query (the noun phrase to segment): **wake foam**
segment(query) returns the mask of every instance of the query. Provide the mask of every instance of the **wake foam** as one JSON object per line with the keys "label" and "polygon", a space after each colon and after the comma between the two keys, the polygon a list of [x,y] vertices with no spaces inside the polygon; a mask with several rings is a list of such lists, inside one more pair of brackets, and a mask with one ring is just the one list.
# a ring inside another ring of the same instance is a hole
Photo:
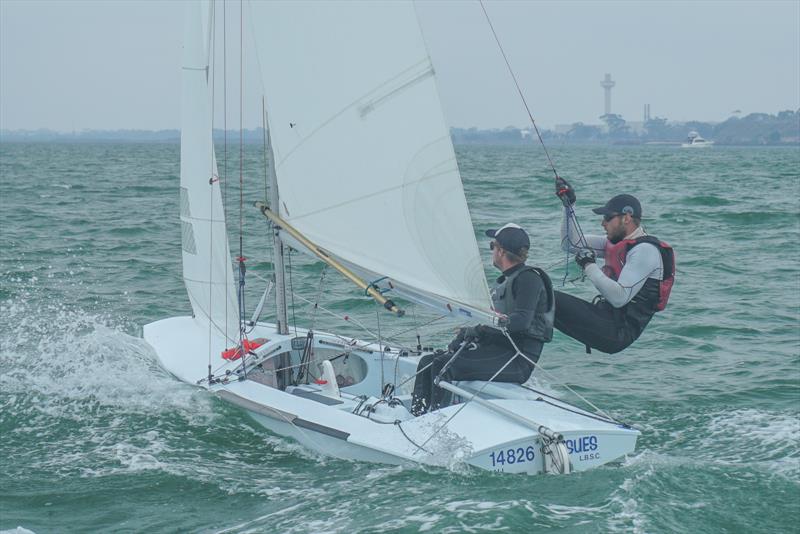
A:
{"label": "wake foam", "polygon": [[744,464],[784,476],[800,483],[800,420],[797,415],[751,408],[720,412],[713,415],[700,441],[700,451],[714,451],[711,455],[703,455],[706,459],[725,465],[733,465]]}
{"label": "wake foam", "polygon": [[32,472],[42,471],[56,477],[95,477],[155,470],[177,475],[202,476],[202,466],[195,462],[207,445],[202,440],[210,425],[226,432],[225,410],[214,404],[214,399],[201,390],[180,383],[158,367],[154,354],[143,340],[126,332],[129,326],[101,314],[93,314],[55,300],[49,301],[39,292],[25,288],[15,296],[0,303],[0,313],[5,318],[0,327],[0,426],[4,429],[0,452],[6,458],[10,476],[25,479]]}
{"label": "wake foam", "polygon": [[0,312],[5,317],[0,340],[0,387],[6,395],[35,399],[30,408],[53,417],[80,420],[91,410],[114,408],[121,412],[150,414],[176,410],[196,416],[211,411],[209,402],[204,395],[199,395],[190,387],[181,386],[157,365],[154,353],[144,341],[125,332],[124,327],[101,315],[71,309],[57,303],[31,303],[26,299],[15,299],[0,303]]}

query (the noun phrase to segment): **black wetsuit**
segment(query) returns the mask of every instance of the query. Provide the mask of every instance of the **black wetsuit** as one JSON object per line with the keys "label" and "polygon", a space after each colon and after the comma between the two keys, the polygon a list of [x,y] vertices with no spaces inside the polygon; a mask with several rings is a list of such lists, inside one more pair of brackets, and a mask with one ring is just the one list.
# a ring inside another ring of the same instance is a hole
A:
{"label": "black wetsuit", "polygon": [[[531,361],[520,356],[514,357],[516,352],[510,342],[500,330],[484,325],[478,325],[479,337],[476,350],[464,349],[443,375],[442,379],[448,381],[471,380],[490,380],[508,361],[513,359],[493,380],[499,382],[525,383],[532,373],[534,366],[532,362],[538,362],[544,342],[549,341],[551,334],[542,334],[540,340],[530,334],[532,323],[553,305],[548,297],[549,286],[535,270],[525,269],[512,280],[513,309],[506,313],[509,320],[507,329],[517,346]],[[417,369],[423,369],[416,378],[412,406],[415,416],[443,405],[446,391],[432,385],[434,379],[462,342],[464,329],[449,345],[450,351],[422,356]],[[498,288],[510,276],[526,267],[523,263],[504,271],[498,282]]]}
{"label": "black wetsuit", "polygon": [[621,308],[615,308],[606,301],[601,298],[592,303],[566,293],[555,291],[556,305],[555,327],[563,333],[583,343],[589,349],[594,348],[605,353],[614,354],[626,348],[638,338],[654,313],[654,304],[658,299],[658,281],[650,278],[645,286],[630,303]]}

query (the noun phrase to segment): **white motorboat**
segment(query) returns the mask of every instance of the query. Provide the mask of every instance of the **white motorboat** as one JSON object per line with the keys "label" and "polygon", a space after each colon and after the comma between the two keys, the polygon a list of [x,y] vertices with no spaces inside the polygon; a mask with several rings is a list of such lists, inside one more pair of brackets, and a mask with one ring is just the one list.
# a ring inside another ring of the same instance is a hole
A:
{"label": "white motorboat", "polygon": [[681,144],[682,147],[687,148],[694,148],[709,147],[714,145],[714,141],[710,141],[705,139],[699,135],[699,133],[695,131],[692,131],[688,133],[687,142]]}
{"label": "white motorboat", "polygon": [[633,452],[639,432],[601,413],[574,406],[527,385],[486,382],[439,383],[452,394],[452,405],[416,418],[410,413],[410,393],[422,349],[386,347],[381,339],[362,341],[333,333],[288,328],[283,258],[286,245],[326,262],[397,316],[403,312],[389,297],[417,303],[455,321],[491,323],[496,320],[448,130],[443,119],[432,66],[411,3],[318,3],[311,10],[295,3],[254,2],[249,9],[265,89],[269,201],[257,205],[269,220],[274,246],[276,323],[259,322],[261,303],[248,321],[236,290],[212,139],[211,54],[214,5],[187,4],[182,79],[180,206],[183,274],[193,315],[160,320],[144,326],[144,339],[152,346],[161,365],[181,381],[201,388],[245,410],[263,426],[321,453],[347,459],[395,464],[449,465],[455,462],[507,473],[567,473],[596,467]]}

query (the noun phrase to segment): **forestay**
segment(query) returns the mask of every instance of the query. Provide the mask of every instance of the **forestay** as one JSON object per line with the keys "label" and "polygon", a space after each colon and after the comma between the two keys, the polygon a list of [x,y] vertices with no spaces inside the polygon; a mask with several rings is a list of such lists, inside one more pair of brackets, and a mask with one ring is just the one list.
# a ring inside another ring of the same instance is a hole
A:
{"label": "forestay", "polygon": [[411,2],[349,2],[323,3],[254,2],[251,6],[255,35],[266,95],[271,142],[275,154],[281,216],[313,242],[370,280],[386,276],[399,293],[445,312],[468,315],[492,315],[488,289],[450,137],[442,115],[433,69]]}
{"label": "forestay", "polygon": [[187,10],[182,70],[180,211],[182,238],[183,277],[195,317],[204,324],[233,341],[238,339],[238,309],[223,209],[212,139],[212,119],[209,84],[209,41],[210,15],[206,3],[192,2],[185,5]]}

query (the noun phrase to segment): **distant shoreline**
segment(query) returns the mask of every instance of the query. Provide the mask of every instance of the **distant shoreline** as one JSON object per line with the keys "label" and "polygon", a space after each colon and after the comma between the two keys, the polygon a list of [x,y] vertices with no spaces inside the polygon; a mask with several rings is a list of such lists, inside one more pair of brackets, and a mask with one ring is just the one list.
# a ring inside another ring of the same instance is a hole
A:
{"label": "distant shoreline", "polygon": [[[719,146],[800,146],[800,111],[786,110],[776,114],[754,113],[741,118],[732,117],[721,123],[707,123],[696,121],[672,123],[662,118],[655,118],[643,123],[628,123],[618,115],[602,116],[603,124],[593,125],[578,123],[542,131],[543,140],[549,145],[675,145],[685,141],[689,132],[694,131]],[[13,130],[1,129],[0,143],[156,143],[171,144],[180,142],[180,130],[174,129],[153,131],[147,130],[86,130],[78,132],[64,133],[45,129],[31,130]],[[531,143],[535,138],[535,133],[529,130],[510,126],[502,129],[450,128],[450,132],[454,145],[523,145]],[[264,140],[263,128],[227,131],[227,143],[237,145],[241,136],[245,144],[262,144]],[[214,129],[214,142],[222,142],[226,139],[223,130]]]}
{"label": "distant shoreline", "polygon": [[[158,140],[123,139],[13,139],[2,136],[0,140],[0,145],[104,145],[162,145],[179,147],[180,139]],[[563,147],[607,148],[611,149],[630,148],[634,147],[659,149],[668,148],[681,148],[682,142],[628,143],[610,143],[606,142],[582,143],[573,142],[565,143],[549,143],[545,141],[548,150]],[[714,146],[720,148],[757,148],[790,149],[800,148],[800,142],[784,142],[780,143],[739,143],[735,144],[715,143]],[[487,141],[483,142],[475,141],[465,142],[453,140],[453,147],[515,147],[534,146],[532,140],[525,143],[514,143],[498,141]],[[251,141],[245,141],[245,146],[260,146],[261,142]],[[229,139],[228,148],[238,146],[238,139],[233,142]],[[214,143],[219,147],[221,140]],[[539,146],[537,141],[535,147]]]}

